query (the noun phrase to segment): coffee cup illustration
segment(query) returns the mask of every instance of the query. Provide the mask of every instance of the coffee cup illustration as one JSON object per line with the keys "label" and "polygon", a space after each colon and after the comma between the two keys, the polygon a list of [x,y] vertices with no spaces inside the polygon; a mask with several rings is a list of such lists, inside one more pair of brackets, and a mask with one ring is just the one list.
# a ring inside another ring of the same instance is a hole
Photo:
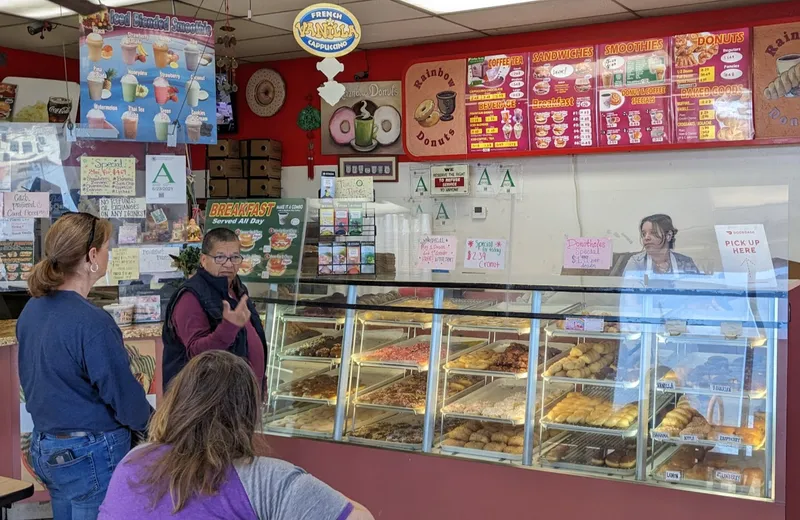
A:
{"label": "coffee cup illustration", "polygon": [[453,114],[456,108],[456,92],[450,91],[444,91],[437,94],[438,107],[441,114],[440,120],[445,121],[449,121],[453,120]]}

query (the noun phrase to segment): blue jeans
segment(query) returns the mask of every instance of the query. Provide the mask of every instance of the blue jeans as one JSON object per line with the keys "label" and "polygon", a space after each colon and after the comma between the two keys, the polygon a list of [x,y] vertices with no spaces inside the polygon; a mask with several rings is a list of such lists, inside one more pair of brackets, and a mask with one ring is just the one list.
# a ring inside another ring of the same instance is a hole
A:
{"label": "blue jeans", "polygon": [[[58,438],[54,435],[34,431],[30,447],[33,467],[38,477],[44,482],[51,496],[54,520],[96,520],[99,508],[104,499],[113,471],[131,448],[131,432],[127,429],[120,429],[103,433],[91,433],[82,437]],[[69,450],[74,459],[66,461],[58,455],[65,450]]]}

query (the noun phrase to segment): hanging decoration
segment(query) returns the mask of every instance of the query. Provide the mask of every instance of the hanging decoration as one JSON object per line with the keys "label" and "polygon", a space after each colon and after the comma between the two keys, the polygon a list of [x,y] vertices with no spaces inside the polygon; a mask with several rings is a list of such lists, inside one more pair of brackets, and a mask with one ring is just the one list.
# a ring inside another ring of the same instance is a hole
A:
{"label": "hanging decoration", "polygon": [[335,76],[343,71],[344,67],[336,58],[346,55],[355,50],[361,38],[361,27],[354,15],[348,9],[332,4],[322,3],[312,5],[301,11],[295,19],[293,26],[293,34],[301,48],[312,55],[324,58],[322,62],[318,63],[317,68],[329,79],[318,90],[321,98],[330,105],[334,105],[341,99],[345,92],[345,87],[334,80]]}
{"label": "hanging decoration", "polygon": [[321,124],[321,115],[319,110],[312,106],[313,99],[313,95],[306,96],[308,105],[300,111],[297,122],[298,126],[306,132],[306,136],[308,140],[307,166],[308,170],[307,173],[309,180],[314,180],[314,130],[320,128]]}
{"label": "hanging decoration", "polygon": [[274,115],[281,109],[285,102],[286,96],[286,87],[283,79],[277,71],[268,68],[264,68],[255,72],[248,81],[246,92],[246,97],[249,108],[257,115],[263,117],[270,117]]}

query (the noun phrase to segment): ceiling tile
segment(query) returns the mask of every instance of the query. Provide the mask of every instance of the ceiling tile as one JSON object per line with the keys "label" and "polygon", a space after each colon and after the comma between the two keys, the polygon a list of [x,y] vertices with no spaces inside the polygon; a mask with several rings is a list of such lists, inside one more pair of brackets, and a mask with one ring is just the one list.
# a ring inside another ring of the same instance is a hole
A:
{"label": "ceiling tile", "polygon": [[362,44],[405,39],[420,38],[464,32],[469,32],[469,29],[442,19],[431,17],[412,20],[374,24],[362,27]]}
{"label": "ceiling tile", "polygon": [[[362,26],[372,24],[426,17],[426,14],[416,9],[388,0],[363,0],[348,4],[345,7],[352,12]],[[290,31],[298,11],[293,10],[283,12],[252,17],[254,21]]]}
{"label": "ceiling tile", "polygon": [[416,38],[386,41],[359,45],[359,49],[366,50],[425,44],[448,41],[464,40],[469,39],[480,38],[484,36],[482,33],[473,31],[444,35],[440,35],[422,38]]}
{"label": "ceiling tile", "polygon": [[[296,51],[299,47],[292,34],[286,35],[238,41],[235,50],[236,57],[249,57],[258,55],[271,54]],[[224,50],[217,46],[217,52],[224,52]]]}
{"label": "ceiling tile", "polygon": [[56,26],[52,31],[45,33],[45,38],[43,39],[38,35],[32,36],[27,32],[27,23],[25,24],[4,27],[0,32],[0,46],[18,49],[31,50],[37,50],[47,47],[59,46],[63,43],[69,44],[76,43],[79,37],[77,29],[72,27],[68,27],[61,25]]}
{"label": "ceiling tile", "polygon": [[[248,8],[252,3],[252,12],[253,16],[288,11],[293,11],[296,13],[313,3],[312,0],[229,0],[230,15],[241,17],[247,17]],[[223,0],[180,0],[186,3],[215,11],[218,11]],[[346,0],[334,3],[338,4],[345,5],[353,2],[355,0]]]}
{"label": "ceiling tile", "polygon": [[276,61],[291,59],[299,59],[313,57],[304,51],[294,51],[283,53],[269,54],[257,56],[252,56],[240,61],[247,63],[252,63]]}
{"label": "ceiling tile", "polygon": [[486,30],[518,25],[521,20],[534,21],[538,24],[569,19],[578,14],[583,18],[614,14],[625,13],[625,9],[611,0],[541,0],[533,3],[474,11],[444,16],[445,18],[476,30]]}
{"label": "ceiling tile", "polygon": [[794,1],[796,0],[720,0],[718,1],[695,3],[673,7],[664,7],[652,9],[637,10],[637,14],[643,17],[648,17],[665,16],[690,12],[694,12],[723,9],[753,5],[782,2]]}
{"label": "ceiling tile", "polygon": [[629,9],[636,11],[640,10],[660,8],[666,8],[678,6],[685,6],[702,3],[695,0],[616,0],[621,4]]}
{"label": "ceiling tile", "polygon": [[[243,19],[231,19],[228,24],[235,29],[232,34],[239,40],[244,40],[256,38],[260,38],[287,34],[287,31],[285,31]],[[221,20],[215,23],[215,29],[219,29],[221,26],[225,25],[225,21]],[[224,32],[218,31],[214,34],[218,36]]]}
{"label": "ceiling tile", "polygon": [[28,23],[27,19],[17,17],[3,14],[0,14],[0,27],[3,27],[11,25],[19,24]]}
{"label": "ceiling tile", "polygon": [[617,14],[598,16],[587,18],[577,18],[529,25],[506,27],[498,29],[487,29],[485,32],[492,35],[514,34],[528,32],[533,32],[574,26],[596,24],[636,19],[637,15],[627,12]]}

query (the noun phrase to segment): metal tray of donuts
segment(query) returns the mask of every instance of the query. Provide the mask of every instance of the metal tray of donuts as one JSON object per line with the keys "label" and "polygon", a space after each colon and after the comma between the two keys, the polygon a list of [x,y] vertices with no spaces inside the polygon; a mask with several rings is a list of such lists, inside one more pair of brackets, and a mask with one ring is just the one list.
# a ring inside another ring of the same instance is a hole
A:
{"label": "metal tray of donuts", "polygon": [[[298,314],[294,314],[294,309],[292,313],[282,314],[280,317],[281,321],[288,322],[314,323],[319,324],[326,324],[340,326],[344,324],[346,319],[344,316],[340,317],[318,317],[306,316]],[[293,309],[295,307],[289,307]]]}
{"label": "metal tray of donuts", "polygon": [[[675,485],[683,485],[701,489],[726,492],[739,495],[763,497],[763,485],[755,487],[737,484],[733,481],[722,481],[713,479],[707,480],[702,480],[686,478],[682,471],[666,471],[671,458],[677,453],[679,447],[673,450],[666,450],[659,455],[653,463],[654,470],[650,473],[649,477],[658,482]],[[738,467],[732,472],[726,472],[732,476],[746,469],[751,469],[743,467]],[[743,465],[747,465],[747,461],[741,460]]]}
{"label": "metal tray of donuts", "polygon": [[[350,428],[346,441],[353,444],[399,450],[416,451],[421,451],[423,447],[423,443],[407,443],[365,438],[354,435],[358,428]],[[405,414],[397,414],[369,420],[357,427],[362,427],[372,425],[381,422],[388,424],[402,423],[423,426],[424,418],[421,416],[412,416]]]}
{"label": "metal tray of donuts", "polygon": [[[687,386],[682,380],[660,379],[656,382],[656,387],[659,392],[705,396],[719,396],[735,398],[742,397],[755,400],[765,398],[767,394],[766,375],[759,381],[764,385],[755,391],[746,387],[747,356],[766,352],[762,350],[749,350],[743,355],[734,355],[715,353],[706,353],[698,352],[678,358],[671,356],[665,360],[658,359],[660,364],[673,367],[669,372],[683,372],[687,370],[693,371],[709,363],[715,358],[723,361],[728,360],[725,366],[730,366],[729,370],[721,370],[717,373],[721,376],[740,379],[736,382],[725,382],[724,378],[717,383],[703,382],[702,386],[696,385]],[[766,355],[762,360],[766,369]],[[754,382],[751,378],[750,385]]]}
{"label": "metal tray of donuts", "polygon": [[563,337],[597,339],[638,340],[641,336],[641,330],[623,330],[626,325],[630,328],[630,325],[622,322],[613,322],[613,324],[606,323],[604,317],[619,316],[619,307],[586,307],[582,309],[571,309],[570,314],[576,315],[570,317],[576,319],[603,320],[603,331],[570,330],[564,329],[566,319],[552,322],[545,327],[545,333],[551,337]]}
{"label": "metal tray of donuts", "polygon": [[[429,360],[419,362],[412,360],[388,360],[388,361],[365,359],[371,351],[375,351],[379,348],[391,347],[391,343],[385,343],[387,344],[377,345],[372,348],[363,350],[359,353],[352,356],[352,359],[355,364],[367,367],[383,367],[423,371],[428,370]],[[475,348],[485,345],[486,339],[465,337],[450,337],[450,349],[455,349],[455,352],[450,354],[450,358],[454,359],[473,348]],[[397,347],[409,347],[419,343],[430,343],[433,338],[429,335],[423,335],[400,341],[393,343]]]}
{"label": "metal tray of donuts", "polygon": [[300,349],[313,346],[332,338],[341,339],[343,334],[341,330],[333,329],[311,329],[321,333],[320,335],[293,343],[287,346],[284,346],[278,354],[278,358],[283,361],[320,362],[337,364],[341,362],[341,356],[331,357],[326,357],[304,356],[296,354]]}
{"label": "metal tray of donuts", "polygon": [[[511,340],[502,340],[486,345],[480,345],[462,352],[456,357],[449,358],[448,363],[444,365],[444,370],[449,373],[467,375],[472,375],[484,377],[521,379],[527,379],[528,375],[528,371],[516,372],[508,372],[502,371],[461,368],[450,366],[452,361],[466,355],[471,354],[480,350],[487,350],[491,349],[497,352],[503,352],[513,343],[520,343],[522,342]],[[570,353],[567,349],[551,359],[551,361],[555,361],[561,359]],[[544,363],[537,366],[537,374],[541,374],[544,369]]]}
{"label": "metal tray of donuts", "polygon": [[[598,434],[575,432],[566,432],[548,440],[542,445],[538,460],[541,465],[554,468],[616,476],[629,477],[634,476],[636,472],[635,464],[632,468],[616,468],[608,466],[605,461],[609,453],[622,450],[634,451],[634,465],[636,445],[628,446],[625,439],[605,436]],[[547,455],[552,455],[553,451],[560,449],[559,446],[569,446],[569,450],[557,460],[550,460]],[[593,462],[597,455],[594,450],[601,450],[602,458]]]}
{"label": "metal tray of donuts", "polygon": [[[284,383],[277,387],[273,395],[275,399],[333,405],[337,403],[337,397],[335,394],[332,398],[298,396],[291,393],[291,386],[296,383],[322,375],[335,376],[339,376],[339,367],[332,370],[328,368],[319,371],[313,372],[303,377]],[[359,382],[366,380],[365,387],[359,390],[362,392],[368,392],[378,388],[396,379],[399,379],[403,375],[396,375],[396,371],[371,368],[365,368],[361,373]],[[356,375],[351,373],[350,389],[348,395],[350,395],[356,390],[351,387],[356,380]]]}
{"label": "metal tray of donuts", "polygon": [[[582,424],[572,424],[565,422],[555,422],[543,416],[540,423],[542,427],[548,429],[569,431],[601,434],[609,436],[626,437],[633,437],[637,435],[638,431],[638,420],[632,420],[629,428],[625,429],[619,429],[597,426],[590,426]],[[588,397],[597,397],[609,401],[621,404],[616,408],[621,408],[625,405],[631,404],[636,402],[638,398],[638,390],[618,390],[606,388],[593,387],[581,392],[573,392]]]}
{"label": "metal tray of donuts", "polygon": [[[678,308],[667,314],[660,335],[665,343],[698,343],[712,345],[761,347],[766,344],[767,338],[756,325],[754,317],[750,308],[746,306],[739,309],[733,309],[728,301],[719,303],[715,301],[713,306],[709,305],[701,308]],[[717,325],[688,325],[686,319],[715,321],[722,322]],[[727,305],[727,309],[723,308],[722,304]],[[745,300],[738,305],[744,305]]]}
{"label": "metal tray of donuts", "polygon": [[[361,312],[357,315],[357,319],[364,325],[400,326],[410,328],[418,328],[427,329],[431,328],[433,320],[433,313],[425,313],[426,310],[433,310],[432,306],[428,306],[429,299],[419,299],[425,302],[424,306],[417,308],[407,306],[397,307],[405,310],[385,311],[369,311]],[[449,298],[444,301],[454,305],[453,309],[475,309],[484,307],[490,303],[487,302],[463,299],[453,299]],[[407,299],[393,301],[390,306],[402,302],[407,303],[415,298],[405,298]],[[371,313],[377,313],[377,317],[373,317]]]}

